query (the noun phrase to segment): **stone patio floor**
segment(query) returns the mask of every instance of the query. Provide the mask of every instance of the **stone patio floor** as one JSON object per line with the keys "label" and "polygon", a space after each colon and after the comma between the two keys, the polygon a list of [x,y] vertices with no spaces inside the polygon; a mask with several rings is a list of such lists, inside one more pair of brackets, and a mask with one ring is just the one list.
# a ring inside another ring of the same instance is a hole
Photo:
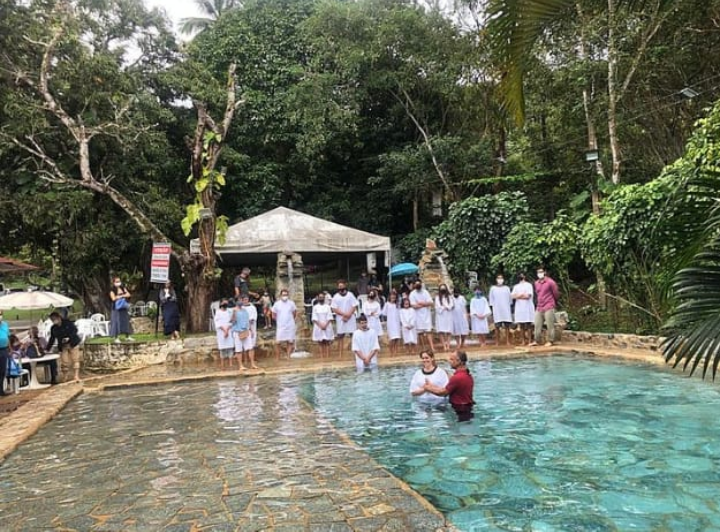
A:
{"label": "stone patio floor", "polygon": [[[21,445],[75,397],[82,393],[101,393],[132,386],[309,371],[319,371],[353,367],[349,356],[347,360],[310,358],[277,361],[273,358],[263,358],[258,362],[264,369],[256,371],[222,371],[210,364],[170,366],[159,365],[107,376],[87,377],[80,384],[64,384],[35,393],[16,409],[0,415],[0,468],[0,522],[3,530],[83,530],[104,531],[158,530],[311,531],[445,531],[454,529],[431,504],[380,466],[342,434],[318,422],[316,414],[308,407],[293,412],[292,424],[302,430],[297,437],[279,437],[271,418],[253,429],[268,434],[251,446],[237,445],[238,460],[228,467],[218,466],[176,488],[187,498],[187,504],[173,505],[147,490],[143,483],[127,486],[119,483],[113,495],[102,500],[76,500],[73,496],[73,483],[103,482],[103,472],[92,470],[92,461],[83,457],[72,463],[48,463],[46,450],[30,441]],[[53,488],[32,496],[33,491],[11,490],[2,470],[17,457],[43,468]],[[587,351],[587,346],[555,346],[530,350],[520,348],[469,350],[470,359],[537,356],[549,353]],[[663,363],[662,357],[655,353],[626,351],[620,357],[642,362]],[[417,356],[381,357],[381,365],[418,364]],[[55,509],[71,504],[77,509],[72,519],[61,518]],[[618,357],[617,352],[593,348],[593,355]],[[21,444],[18,454],[8,457]]]}

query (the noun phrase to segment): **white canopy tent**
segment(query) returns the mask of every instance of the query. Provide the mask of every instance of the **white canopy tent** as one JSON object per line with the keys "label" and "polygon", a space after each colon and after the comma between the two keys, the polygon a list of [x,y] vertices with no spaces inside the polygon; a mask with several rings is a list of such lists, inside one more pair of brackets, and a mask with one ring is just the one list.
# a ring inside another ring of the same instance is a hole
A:
{"label": "white canopy tent", "polygon": [[390,238],[370,233],[325,220],[284,207],[280,207],[229,227],[224,244],[216,244],[216,251],[225,263],[241,265],[250,264],[274,263],[279,252],[291,252],[301,254],[305,262],[326,259],[330,256],[346,256],[373,253],[383,253],[385,257],[385,265],[389,263],[391,248]]}

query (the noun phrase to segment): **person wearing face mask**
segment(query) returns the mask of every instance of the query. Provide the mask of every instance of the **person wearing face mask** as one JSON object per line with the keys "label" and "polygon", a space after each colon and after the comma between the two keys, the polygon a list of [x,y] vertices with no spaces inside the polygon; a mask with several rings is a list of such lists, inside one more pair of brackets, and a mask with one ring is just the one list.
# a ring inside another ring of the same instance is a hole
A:
{"label": "person wearing face mask", "polygon": [[8,323],[4,319],[3,313],[0,309],[0,396],[8,395],[5,391],[6,376],[8,363],[8,359],[10,340],[10,328]]}
{"label": "person wearing face mask", "polygon": [[548,334],[548,340],[544,346],[552,346],[555,341],[555,310],[559,297],[559,290],[555,281],[547,275],[544,268],[540,267],[537,271],[537,279],[534,286],[537,297],[537,305],[535,313],[534,326],[534,341],[529,345],[536,346],[541,342],[542,336],[543,325],[547,326]]}
{"label": "person wearing face mask", "polygon": [[409,298],[411,306],[415,311],[415,329],[418,335],[421,348],[426,349],[429,345],[430,351],[435,351],[433,337],[432,316],[431,309],[434,305],[433,299],[429,293],[422,285],[421,281],[416,281],[410,294]]}
{"label": "person wearing face mask", "polygon": [[60,373],[62,382],[69,380],[70,370],[72,367],[75,382],[80,382],[79,373],[81,357],[79,346],[81,341],[76,326],[72,321],[62,318],[58,312],[52,312],[49,317],[53,324],[50,330],[50,335],[47,345],[47,352],[51,351],[56,341],[60,354]]}
{"label": "person wearing face mask", "polygon": [[316,298],[316,302],[312,309],[312,318],[313,328],[312,339],[319,344],[321,357],[326,358],[330,357],[330,345],[334,338],[333,323],[333,313],[331,308],[327,301],[324,293],[320,293]]}
{"label": "person wearing face mask", "polygon": [[477,335],[482,347],[486,345],[486,336],[489,332],[488,318],[491,314],[491,310],[487,300],[480,288],[476,288],[470,304],[471,330],[472,334]]}
{"label": "person wearing face mask", "polygon": [[515,302],[514,313],[515,322],[521,334],[521,345],[530,344],[532,337],[532,327],[534,322],[535,310],[535,306],[533,301],[534,293],[532,285],[527,281],[524,273],[518,274],[518,282],[513,288],[512,293],[512,297]]}
{"label": "person wearing face mask", "polygon": [[465,341],[469,331],[467,301],[458,288],[454,288],[453,295],[454,300],[453,315],[453,334],[455,335],[458,349],[463,349],[465,346]]}
{"label": "person wearing face mask", "polygon": [[225,369],[226,365],[230,368],[232,367],[232,358],[234,354],[234,338],[232,332],[232,323],[233,311],[229,308],[229,304],[228,300],[224,299],[220,303],[219,308],[215,313],[214,318],[214,322],[217,340],[217,344],[220,355],[219,363],[221,369]]}
{"label": "person wearing face mask", "polygon": [[356,368],[359,373],[368,370],[373,371],[377,369],[378,363],[377,356],[380,349],[377,333],[368,327],[368,321],[365,315],[361,315],[357,321],[359,328],[353,333],[352,340],[352,350],[355,356]]}
{"label": "person wearing face mask", "polygon": [[248,313],[250,329],[250,337],[249,348],[247,351],[248,361],[251,369],[259,369],[255,362],[254,351],[257,344],[257,321],[258,315],[257,308],[251,303],[249,295],[244,295],[242,298],[243,307],[246,311]]}
{"label": "person wearing face mask", "polygon": [[131,328],[129,312],[131,295],[119,277],[113,278],[113,285],[109,294],[112,304],[110,331],[110,336],[115,338],[115,343],[120,343],[119,335],[124,334],[127,341],[133,341],[131,335]]}
{"label": "person wearing face mask", "polygon": [[277,361],[280,359],[280,344],[285,342],[285,354],[288,359],[293,352],[296,336],[296,321],[297,309],[294,301],[289,299],[289,293],[287,289],[280,290],[280,297],[273,306],[272,313],[273,320],[276,322],[276,342],[275,349]]}
{"label": "person wearing face mask", "polygon": [[437,295],[434,302],[435,310],[435,325],[446,353],[450,351],[450,342],[453,330],[453,319],[454,301],[446,284],[441,284]]}
{"label": "person wearing face mask", "polygon": [[180,313],[178,304],[177,295],[174,289],[172,282],[167,281],[164,286],[160,294],[160,303],[162,311],[163,323],[163,332],[165,336],[169,336],[174,340],[179,338],[180,334]]}
{"label": "person wearing face mask", "polygon": [[337,284],[338,292],[332,297],[331,304],[332,310],[336,317],[336,331],[338,339],[339,349],[339,355],[342,359],[344,352],[344,336],[353,334],[357,328],[355,314],[358,307],[358,302],[354,294],[348,290],[346,281],[341,279]]}
{"label": "person wearing face mask", "polygon": [[509,346],[510,342],[509,330],[512,323],[512,298],[510,288],[504,284],[504,275],[498,274],[496,278],[496,284],[490,288],[489,295],[489,304],[492,309],[493,320],[497,337],[495,342],[498,346],[502,344],[504,339],[504,343]]}
{"label": "person wearing face mask", "polygon": [[398,297],[397,292],[393,289],[390,294],[387,303],[384,305],[382,313],[386,319],[386,323],[390,352],[391,355],[397,355],[399,348],[399,341],[402,336],[402,327],[400,315],[401,310],[398,305]]}
{"label": "person wearing face mask", "polygon": [[377,290],[371,289],[368,294],[368,298],[363,307],[363,312],[368,320],[368,326],[377,333],[378,337],[383,336],[383,330],[380,318],[382,311],[381,305],[379,301]]}

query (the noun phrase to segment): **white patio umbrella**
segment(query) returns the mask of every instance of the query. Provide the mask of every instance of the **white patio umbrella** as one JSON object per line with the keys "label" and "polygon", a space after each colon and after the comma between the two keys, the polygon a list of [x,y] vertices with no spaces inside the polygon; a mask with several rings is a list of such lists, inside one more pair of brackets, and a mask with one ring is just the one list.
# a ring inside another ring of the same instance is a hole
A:
{"label": "white patio umbrella", "polygon": [[74,300],[68,297],[53,292],[43,291],[27,291],[25,292],[14,292],[0,297],[0,309],[5,310],[15,309],[20,310],[28,310],[47,309],[51,307],[58,308],[73,306]]}

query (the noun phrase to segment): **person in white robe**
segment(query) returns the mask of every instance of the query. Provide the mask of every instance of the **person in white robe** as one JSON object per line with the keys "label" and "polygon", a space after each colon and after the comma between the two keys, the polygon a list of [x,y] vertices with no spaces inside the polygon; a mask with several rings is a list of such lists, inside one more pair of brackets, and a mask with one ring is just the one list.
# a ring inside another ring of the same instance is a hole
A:
{"label": "person in white robe", "polygon": [[414,309],[411,307],[409,299],[403,299],[403,307],[400,311],[400,318],[402,330],[402,337],[405,350],[405,353],[416,346],[418,341],[417,332],[415,325],[415,317],[416,313]]}
{"label": "person in white robe", "polygon": [[411,292],[409,298],[411,306],[415,311],[415,326],[420,343],[423,347],[429,344],[430,351],[434,351],[434,345],[431,308],[434,306],[434,302],[428,291],[423,287],[421,282],[417,281],[414,285],[414,288]]}
{"label": "person in white robe", "polygon": [[427,351],[423,351],[419,354],[422,361],[422,367],[417,370],[413,376],[410,385],[410,394],[420,402],[433,405],[443,404],[447,403],[447,396],[439,396],[426,391],[424,387],[427,382],[441,388],[445,388],[449,381],[449,377],[446,371],[438,367],[432,352]]}
{"label": "person in white robe", "polygon": [[485,346],[486,342],[485,335],[489,333],[488,317],[491,315],[491,310],[488,302],[482,291],[480,289],[476,289],[470,304],[471,328],[471,333],[478,336],[481,346]]}
{"label": "person in white robe", "polygon": [[458,288],[455,287],[453,297],[454,297],[453,318],[453,333],[456,338],[456,349],[462,349],[465,347],[465,340],[469,333],[468,311],[467,306],[467,301]]}
{"label": "person in white robe", "polygon": [[220,305],[214,316],[214,324],[216,332],[218,349],[220,353],[219,363],[222,370],[227,366],[232,368],[232,358],[234,354],[234,338],[232,332],[232,322],[233,310],[228,308],[230,303],[226,300],[221,300]]}
{"label": "person in white robe", "polygon": [[334,316],[330,305],[325,298],[325,294],[321,293],[316,297],[316,303],[312,309],[312,314],[311,318],[313,323],[313,330],[312,337],[313,341],[318,342],[320,347],[321,358],[325,358],[330,356],[330,345],[334,338],[333,324]]}
{"label": "person in white robe", "polygon": [[435,309],[435,325],[446,353],[450,351],[450,342],[453,331],[453,319],[454,299],[450,293],[446,284],[439,285],[439,292],[434,301]]}
{"label": "person in white robe", "polygon": [[521,344],[530,344],[533,338],[533,330],[535,313],[534,296],[534,290],[532,284],[528,282],[524,273],[520,273],[518,283],[513,287],[512,296],[515,302],[514,315],[515,321],[521,335]]}
{"label": "person in white robe", "polygon": [[509,331],[512,324],[512,298],[510,288],[504,284],[504,275],[498,274],[496,278],[496,284],[490,288],[488,301],[491,308],[495,327],[496,337],[496,344],[499,345],[504,341],[506,345],[510,346],[510,338]]}
{"label": "person in white robe", "polygon": [[247,352],[248,360],[251,369],[259,369],[255,362],[255,348],[257,345],[257,319],[258,315],[257,308],[250,301],[250,297],[246,293],[242,298],[244,308],[248,312],[250,327],[250,348]]}
{"label": "person in white robe", "polygon": [[376,332],[379,338],[384,335],[380,317],[382,313],[382,308],[379,300],[377,291],[371,289],[365,302],[364,302],[362,311],[368,320],[368,326]]}
{"label": "person in white robe", "polygon": [[400,316],[401,309],[398,308],[398,295],[394,290],[390,294],[388,300],[383,308],[382,314],[386,319],[386,325],[391,355],[396,355],[399,350],[399,344],[402,337],[402,326]]}
{"label": "person in white robe", "polygon": [[375,330],[369,328],[367,319],[363,314],[357,320],[359,328],[353,333],[352,340],[352,348],[355,358],[356,368],[358,372],[362,372],[366,370],[376,370],[378,365],[378,356],[380,348],[377,334]]}
{"label": "person in white robe", "polygon": [[358,307],[358,301],[353,293],[347,290],[347,283],[343,280],[339,280],[337,284],[338,292],[332,297],[331,306],[332,310],[335,315],[336,327],[336,332],[338,339],[339,351],[339,355],[342,359],[345,345],[344,336],[353,334],[357,328],[355,315]]}
{"label": "person in white robe", "polygon": [[276,343],[275,347],[276,357],[279,361],[280,355],[280,344],[285,342],[286,357],[289,358],[293,351],[296,338],[296,323],[295,321],[297,310],[295,303],[289,297],[289,293],[287,289],[282,289],[280,293],[280,297],[274,304],[272,308],[272,317],[276,325]]}

